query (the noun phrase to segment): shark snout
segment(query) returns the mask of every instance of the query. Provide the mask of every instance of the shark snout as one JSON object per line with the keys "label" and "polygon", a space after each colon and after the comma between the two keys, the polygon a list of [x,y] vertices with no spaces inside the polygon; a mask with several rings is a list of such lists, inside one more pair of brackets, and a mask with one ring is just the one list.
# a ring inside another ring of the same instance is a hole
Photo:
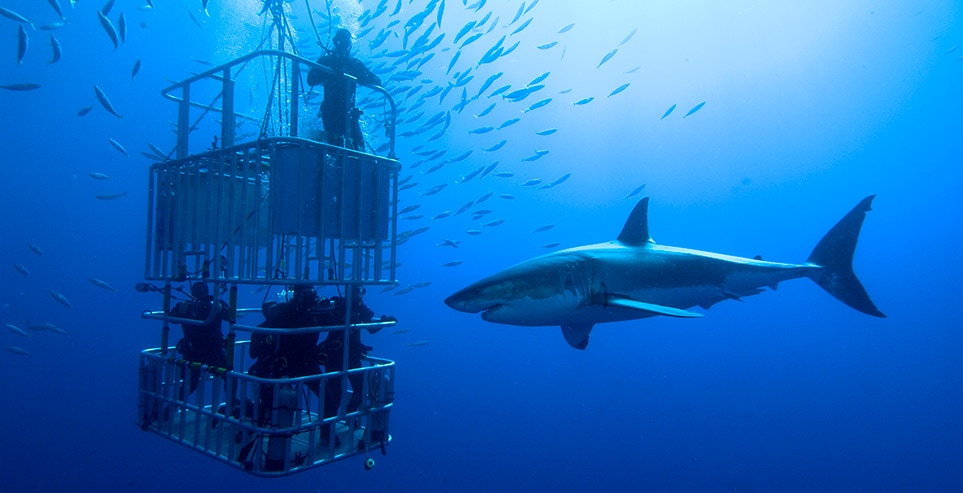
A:
{"label": "shark snout", "polygon": [[468,313],[478,313],[489,309],[493,306],[497,304],[478,296],[475,290],[467,288],[454,293],[443,301],[446,305],[455,310]]}
{"label": "shark snout", "polygon": [[469,299],[464,295],[464,291],[459,291],[445,299],[444,303],[451,308],[463,312],[474,313],[478,311],[470,309]]}

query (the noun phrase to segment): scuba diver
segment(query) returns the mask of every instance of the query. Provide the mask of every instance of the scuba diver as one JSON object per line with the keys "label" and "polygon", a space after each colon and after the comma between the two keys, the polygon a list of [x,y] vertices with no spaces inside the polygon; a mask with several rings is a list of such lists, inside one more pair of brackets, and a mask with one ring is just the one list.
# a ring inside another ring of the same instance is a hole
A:
{"label": "scuba diver", "polygon": [[[331,69],[331,73],[314,67],[307,75],[307,82],[310,86],[323,85],[324,95],[319,111],[325,132],[325,139],[327,143],[360,151],[364,151],[364,142],[359,120],[362,111],[354,106],[356,89],[357,84],[368,86],[381,86],[381,79],[373,73],[359,60],[351,56],[351,34],[347,29],[341,28],[335,34],[333,40],[333,49],[319,59],[316,63]],[[347,74],[354,78],[345,77],[341,74]]]}
{"label": "scuba diver", "polygon": [[[316,347],[319,335],[317,332],[298,334],[282,335],[255,333],[252,336],[248,354],[257,361],[249,368],[249,374],[265,378],[289,378],[320,374]],[[262,313],[266,320],[258,326],[272,328],[297,328],[330,325],[330,320],[324,320],[329,314],[316,308],[323,302],[311,286],[297,285],[292,288],[293,296],[288,302],[267,302],[262,307]],[[306,384],[316,395],[320,396],[320,383],[316,380]]]}
{"label": "scuba diver", "polygon": [[[191,300],[181,301],[171,309],[170,315],[175,317],[198,320],[197,324],[185,322],[181,324],[184,332],[184,337],[177,342],[176,349],[186,361],[204,364],[224,369],[227,365],[225,346],[225,339],[221,329],[221,325],[228,308],[225,302],[213,299],[205,282],[195,282],[191,287]],[[198,386],[201,375],[200,369],[195,365],[189,365],[189,395],[194,393]],[[181,399],[186,398],[182,391]],[[216,310],[212,316],[211,310]]]}
{"label": "scuba diver", "polygon": [[[333,330],[328,332],[326,337],[318,346],[319,361],[323,364],[326,373],[358,368],[362,366],[361,361],[373,348],[362,343],[361,338],[361,329],[350,329],[348,338],[347,369],[344,363],[344,330]],[[374,312],[363,302],[364,288],[357,285],[351,285],[351,307],[349,320],[346,313],[347,301],[341,297],[333,297],[331,301],[333,308],[332,315],[333,325],[342,325],[348,320],[350,324],[369,323],[374,321]],[[341,404],[342,378],[329,378],[325,384],[324,414],[325,418],[337,415]],[[348,376],[352,391],[346,410],[347,414],[356,411],[362,403],[363,375],[355,373]],[[382,315],[378,321],[396,321],[395,317]],[[321,437],[326,436],[326,428],[322,426]],[[380,329],[367,329],[373,334]]]}

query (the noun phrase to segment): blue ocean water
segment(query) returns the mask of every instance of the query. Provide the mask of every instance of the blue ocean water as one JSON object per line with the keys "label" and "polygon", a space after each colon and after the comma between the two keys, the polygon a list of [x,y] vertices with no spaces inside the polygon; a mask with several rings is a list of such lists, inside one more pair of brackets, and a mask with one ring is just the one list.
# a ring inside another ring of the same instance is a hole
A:
{"label": "blue ocean water", "polygon": [[[399,140],[399,159],[418,186],[401,193],[399,207],[418,204],[422,219],[401,220],[400,229],[430,228],[398,248],[400,284],[432,283],[402,296],[373,291],[366,299],[376,312],[396,315],[409,333],[365,336],[375,354],[398,361],[392,444],[371,472],[354,458],[284,479],[256,479],[135,427],[138,351],[159,344],[159,324],[139,318],[161,300],[132,288],[144,275],[149,143],[169,151],[176,106],[159,95],[166,85],[253,50],[263,35],[260,0],[210,0],[206,16],[199,0],[155,0],[148,10],[139,1],[117,0],[108,17],[126,16],[127,40],[115,49],[99,22],[93,0],[59,3],[69,23],[50,31],[23,26],[30,45],[18,63],[18,21],[0,17],[0,86],[35,82],[33,91],[0,90],[0,322],[21,327],[50,321],[70,334],[0,332],[0,345],[24,348],[31,356],[0,352],[0,491],[252,491],[272,488],[299,491],[846,491],[963,491],[963,341],[955,311],[959,296],[963,109],[963,13],[958,2],[933,0],[907,5],[873,2],[701,2],[441,0],[410,37],[408,45],[442,17],[430,38],[445,34],[415,81],[390,83],[445,87],[470,68],[474,77],[464,88],[469,99],[492,74],[503,72],[489,89],[457,111],[462,87],[428,99],[398,131],[412,130],[438,112],[451,112],[451,126],[440,140],[425,142],[432,132]],[[557,327],[519,327],[491,324],[443,305],[444,297],[485,276],[550,250],[613,240],[639,197],[649,196],[650,233],[658,243],[785,262],[803,262],[820,237],[860,199],[876,193],[856,250],[854,269],[886,319],[871,318],[844,305],[804,278],[743,300],[718,303],[697,320],[658,318],[598,325],[586,351],[569,348]],[[433,2],[393,0],[367,25],[358,20],[379,2],[343,0],[331,4],[335,22],[359,34],[355,54],[374,68],[403,46],[405,25]],[[6,0],[1,6],[42,25],[58,20],[47,2]],[[430,174],[413,151],[419,145],[470,157]],[[520,89],[545,72],[544,88],[517,103],[489,94],[505,83]],[[300,39],[318,53],[305,5],[285,3]],[[484,220],[462,215],[430,219],[490,192]],[[495,160],[506,175],[456,183],[460,177]],[[503,35],[515,51],[490,63],[477,62]],[[122,119],[108,113],[94,95],[95,84],[106,93]],[[570,173],[570,179],[550,188],[524,187],[528,179],[550,182]],[[482,36],[467,45],[447,75],[454,52],[475,32]],[[51,33],[62,47],[62,59],[51,64]],[[515,119],[519,122],[484,134],[469,131]],[[392,31],[382,46],[369,48],[382,28]],[[317,23],[328,5],[309,0]],[[454,44],[459,29],[489,17]],[[49,296],[50,289],[69,297],[69,309]],[[119,288],[115,293],[93,285],[91,276]],[[436,195],[420,195],[440,183],[449,185]],[[544,97],[553,99],[543,107],[523,111]],[[123,144],[131,157],[122,155],[107,139]],[[93,180],[89,172],[108,173],[110,180]],[[113,201],[94,197],[127,192]],[[625,198],[644,183],[642,195]]]}

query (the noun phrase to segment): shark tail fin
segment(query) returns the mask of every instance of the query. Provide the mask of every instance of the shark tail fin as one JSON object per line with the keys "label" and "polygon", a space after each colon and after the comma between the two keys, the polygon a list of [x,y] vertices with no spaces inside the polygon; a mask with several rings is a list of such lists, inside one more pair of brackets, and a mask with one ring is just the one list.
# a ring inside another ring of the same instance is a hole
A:
{"label": "shark tail fin", "polygon": [[822,268],[813,270],[809,277],[830,294],[847,305],[863,313],[878,317],[886,317],[874,304],[852,269],[852,261],[857,241],[866,213],[871,210],[871,203],[876,195],[872,195],[865,198],[840,220],[818,243],[806,262]]}

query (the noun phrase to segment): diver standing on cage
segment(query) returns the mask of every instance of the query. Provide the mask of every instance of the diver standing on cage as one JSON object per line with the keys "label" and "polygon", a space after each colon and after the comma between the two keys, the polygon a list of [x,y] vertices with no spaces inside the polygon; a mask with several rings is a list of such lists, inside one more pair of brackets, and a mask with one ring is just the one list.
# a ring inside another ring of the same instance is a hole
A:
{"label": "diver standing on cage", "polygon": [[[210,293],[207,284],[203,282],[195,282],[191,287],[191,295],[193,299],[180,302],[171,309],[170,315],[175,317],[198,320],[197,324],[185,322],[181,324],[184,332],[184,337],[177,343],[176,348],[186,361],[204,364],[220,368],[226,367],[225,339],[221,329],[221,325],[228,308],[224,301],[216,300]],[[193,365],[189,365],[189,395],[194,393],[198,386],[201,375],[200,369]]]}
{"label": "diver standing on cage", "polygon": [[[306,82],[312,86],[323,85],[324,95],[319,111],[324,128],[326,143],[362,151],[364,151],[364,142],[359,120],[362,111],[355,106],[356,85],[373,86],[381,86],[381,79],[369,70],[360,60],[351,56],[351,34],[347,29],[341,28],[336,31],[333,40],[333,49],[327,54],[318,59],[317,63],[331,69],[331,73],[315,68],[309,71]],[[354,78],[345,77],[341,74],[347,74]]]}

